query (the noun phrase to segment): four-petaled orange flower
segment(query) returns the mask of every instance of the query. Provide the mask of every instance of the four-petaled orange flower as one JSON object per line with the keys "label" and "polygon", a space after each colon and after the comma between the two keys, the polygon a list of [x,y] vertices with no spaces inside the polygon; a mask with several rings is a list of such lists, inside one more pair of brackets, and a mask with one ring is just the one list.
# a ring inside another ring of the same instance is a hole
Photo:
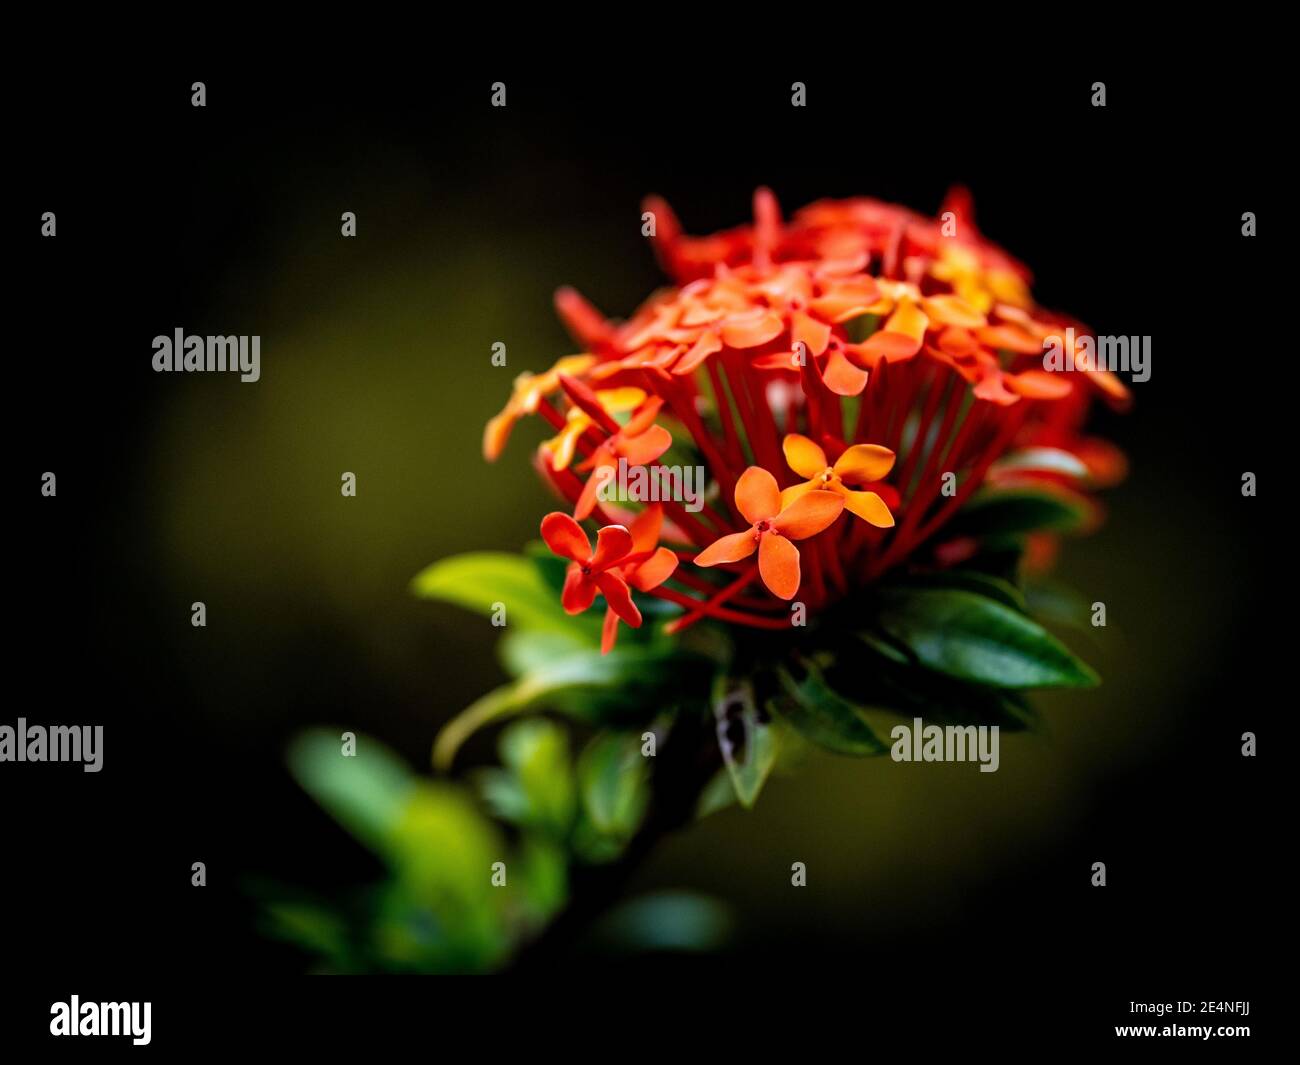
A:
{"label": "four-petaled orange flower", "polygon": [[737,481],[734,496],[738,509],[752,527],[747,531],[723,536],[698,555],[694,563],[705,567],[742,560],[758,551],[760,576],[770,591],[781,599],[792,599],[800,584],[800,554],[791,541],[805,539],[822,531],[837,519],[845,505],[844,496],[832,491],[811,490],[784,506],[779,487],[771,473],[761,467],[750,466]]}
{"label": "four-petaled orange flower", "polygon": [[[675,572],[678,562],[676,554],[670,548],[657,546],[663,519],[662,507],[655,503],[637,515],[628,528],[632,538],[632,550],[615,568],[618,575],[632,587],[641,592],[648,592],[662,584]],[[620,616],[611,606],[606,612],[602,632],[602,653],[608,653],[615,643]]]}
{"label": "four-petaled orange flower", "polygon": [[834,492],[842,496],[844,508],[878,528],[893,527],[894,519],[884,500],[875,491],[850,489],[845,483],[862,485],[880,481],[888,474],[895,461],[895,453],[880,445],[860,444],[847,448],[834,464],[829,464],[824,450],[810,439],[799,434],[787,434],[783,442],[784,455],[791,470],[809,479],[802,484],[785,489],[781,494],[782,507],[787,507],[805,494],[816,491]]}
{"label": "four-petaled orange flower", "polygon": [[543,519],[540,528],[542,537],[552,552],[570,561],[561,598],[563,607],[568,614],[579,614],[591,606],[598,591],[603,595],[611,610],[633,627],[639,627],[642,619],[639,610],[632,601],[627,582],[613,569],[627,561],[633,547],[632,534],[623,525],[609,525],[598,530],[596,547],[593,553],[588,537],[576,520],[562,512],[551,512]]}

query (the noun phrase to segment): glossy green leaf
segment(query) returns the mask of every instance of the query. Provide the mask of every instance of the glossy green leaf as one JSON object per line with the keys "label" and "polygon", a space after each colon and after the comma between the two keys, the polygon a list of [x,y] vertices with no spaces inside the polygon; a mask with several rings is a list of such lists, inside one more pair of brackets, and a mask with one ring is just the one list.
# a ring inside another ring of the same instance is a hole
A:
{"label": "glossy green leaf", "polygon": [[518,860],[515,867],[523,902],[535,924],[539,925],[550,919],[565,903],[568,891],[568,860],[563,846],[555,841],[531,834],[523,840]]}
{"label": "glossy green leaf", "polygon": [[1097,675],[1038,624],[1004,604],[966,590],[950,589],[893,590],[882,592],[876,622],[880,629],[904,647],[926,668],[966,681],[1000,688],[1083,687],[1098,684]]}
{"label": "glossy green leaf", "polygon": [[982,490],[975,495],[944,528],[944,538],[961,536],[982,537],[1016,535],[1039,531],[1064,532],[1074,530],[1087,523],[1091,515],[1091,505],[1086,498],[1062,488],[1051,488],[1045,486]]}
{"label": "glossy green leaf", "polygon": [[366,735],[355,736],[355,754],[345,756],[340,733],[312,729],[293,739],[288,751],[288,766],[298,784],[356,838],[378,853],[391,853],[396,829],[415,793],[416,779],[404,762],[378,741]]}
{"label": "glossy green leaf", "polygon": [[556,838],[565,836],[572,825],[576,807],[576,789],[567,734],[556,723],[540,718],[530,718],[513,724],[500,735],[499,748],[504,767],[513,775],[526,802],[527,824],[544,830]]}
{"label": "glossy green leaf", "polygon": [[909,574],[888,587],[904,590],[915,589],[961,589],[993,599],[1022,613],[1026,612],[1026,597],[1011,581],[980,571],[961,568]]}
{"label": "glossy green leaf", "polygon": [[776,760],[777,746],[774,728],[756,704],[752,683],[746,678],[732,677],[720,672],[715,680],[712,701],[719,747],[738,800],[746,808],[752,808]]}
{"label": "glossy green leaf", "polygon": [[647,759],[641,755],[639,735],[630,733],[602,733],[592,739],[579,757],[578,778],[585,814],[596,831],[604,835],[625,839],[631,836],[639,824],[647,803]]}
{"label": "glossy green leaf", "polygon": [[571,617],[564,612],[555,589],[547,583],[534,561],[521,555],[498,552],[474,552],[451,557],[432,564],[414,577],[411,583],[411,591],[419,597],[439,600],[455,604],[489,617],[494,616],[500,603],[505,609],[505,623],[510,626],[596,629],[599,625],[598,613]]}
{"label": "glossy green leaf", "polygon": [[803,661],[802,680],[784,666],[776,667],[781,690],[768,701],[769,709],[787,721],[796,731],[815,744],[836,753],[857,756],[877,755],[887,752],[889,746],[879,739],[866,721],[859,707],[829,687],[820,668],[808,661]]}

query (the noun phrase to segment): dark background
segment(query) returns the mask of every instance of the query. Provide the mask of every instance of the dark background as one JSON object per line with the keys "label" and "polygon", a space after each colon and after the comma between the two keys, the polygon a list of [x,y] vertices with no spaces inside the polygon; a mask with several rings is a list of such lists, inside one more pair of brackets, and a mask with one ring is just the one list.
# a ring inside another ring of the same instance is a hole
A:
{"label": "dark background", "polygon": [[[487,632],[454,610],[410,600],[404,584],[424,564],[461,549],[514,548],[533,535],[546,498],[527,467],[528,428],[494,468],[478,457],[481,423],[505,401],[509,377],[572,351],[549,308],[555,285],[572,282],[610,314],[626,315],[661,279],[640,232],[640,198],[660,192],[697,234],[745,221],[753,188],[771,185],[788,212],[817,198],[868,194],[932,213],[955,181],[972,188],[981,230],[1034,268],[1039,302],[1073,312],[1102,332],[1153,336],[1153,372],[1130,414],[1096,423],[1127,450],[1133,468],[1098,536],[1067,545],[1062,576],[1109,606],[1110,629],[1071,641],[1106,677],[1100,691],[1043,699],[1052,733],[1044,746],[1004,747],[992,784],[958,766],[927,767],[919,785],[876,762],[839,761],[772,785],[754,814],[729,811],[669,842],[637,884],[697,888],[734,905],[738,934],[713,957],[618,963],[620,974],[700,974],[724,988],[757,973],[860,990],[875,1007],[917,997],[945,1003],[985,996],[1101,1029],[1129,1021],[1129,999],[1252,999],[1256,1031],[1268,1024],[1260,965],[1281,914],[1278,834],[1288,815],[1273,799],[1285,698],[1277,601],[1283,594],[1281,427],[1291,423],[1286,304],[1276,266],[1283,219],[1272,87],[1263,76],[1206,79],[1191,65],[1067,59],[996,75],[974,56],[836,75],[793,61],[684,77],[675,59],[568,77],[510,61],[406,73],[380,61],[261,74],[255,64],[107,73],[92,88],[49,69],[14,100],[8,447],[13,472],[8,722],[104,723],[105,770],[3,765],[5,968],[37,987],[136,985],[159,999],[175,981],[279,978],[306,970],[303,956],[262,936],[244,885],[254,875],[330,890],[366,880],[376,867],[287,777],[283,746],[301,727],[330,722],[376,735],[422,768],[436,727],[499,678]],[[262,334],[262,381],[152,373],[151,338],[174,330]],[[789,862],[810,854],[807,896],[790,902]],[[339,500],[340,471],[358,472],[358,499]],[[509,344],[509,372],[488,366],[492,341]],[[58,238],[39,238],[41,211],[57,211]],[[358,213],[358,238],[339,237],[341,211]],[[207,602],[208,629],[190,628],[191,601]],[[1244,730],[1260,735],[1258,759],[1239,756]],[[808,107],[789,106],[791,81],[808,82]],[[1242,211],[1257,212],[1261,236],[1241,238]],[[508,108],[488,106],[494,80],[508,83]],[[1259,475],[1260,497],[1241,498],[1242,471]],[[190,107],[191,81],[207,82],[208,107]],[[209,887],[190,887],[190,864],[206,861]],[[57,499],[38,494],[43,471],[58,473]],[[1090,107],[1092,81],[1107,82],[1108,107]],[[493,757],[490,736],[469,748],[470,763]],[[1096,860],[1107,862],[1109,887],[1088,886]],[[616,963],[574,957],[576,974]]]}

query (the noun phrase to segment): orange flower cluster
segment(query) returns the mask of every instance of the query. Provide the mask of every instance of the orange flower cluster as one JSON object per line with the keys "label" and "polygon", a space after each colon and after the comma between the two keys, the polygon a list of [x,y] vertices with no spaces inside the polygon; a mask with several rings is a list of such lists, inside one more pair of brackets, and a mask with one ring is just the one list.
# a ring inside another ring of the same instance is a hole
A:
{"label": "orange flower cluster", "polygon": [[[508,404],[486,427],[483,451],[495,460],[520,416],[538,413],[556,430],[538,451],[537,467],[574,511],[547,515],[542,532],[553,551],[571,560],[565,609],[586,610],[598,592],[608,603],[604,647],[612,647],[618,620],[641,624],[627,584],[685,607],[669,627],[678,630],[704,617],[765,628],[785,628],[795,596],[812,611],[843,597],[926,548],[943,558],[942,527],[990,476],[1043,477],[1094,487],[1122,477],[1123,459],[1112,447],[1080,433],[1095,398],[1119,407],[1129,401],[1125,385],[1105,370],[1049,372],[1042,367],[1045,338],[1089,335],[1082,324],[1034,305],[1028,270],[977,232],[966,193],[951,193],[935,220],[870,199],[817,202],[783,221],[772,193],[758,190],[752,224],[703,238],[686,236],[666,203],[651,198],[644,207],[656,217],[656,255],[678,285],[655,295],[625,323],[610,322],[570,288],[556,294],[557,311],[582,349],[542,374],[521,374]],[[664,490],[641,514],[602,501],[600,489],[620,467],[646,467]],[[704,461],[712,490],[702,509],[685,508],[669,465],[653,465],[677,446],[685,462]],[[1019,462],[1007,476],[991,467],[1013,449],[1023,455],[1069,452],[1078,460],[1065,473],[1060,463]],[[590,518],[602,525],[594,554],[578,522]]]}

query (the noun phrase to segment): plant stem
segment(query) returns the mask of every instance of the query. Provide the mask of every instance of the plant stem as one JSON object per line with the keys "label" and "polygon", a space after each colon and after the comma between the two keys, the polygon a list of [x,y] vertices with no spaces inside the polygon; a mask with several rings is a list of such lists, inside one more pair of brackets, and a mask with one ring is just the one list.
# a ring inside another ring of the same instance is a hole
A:
{"label": "plant stem", "polygon": [[641,825],[617,860],[599,865],[574,865],[570,871],[570,904],[535,938],[523,946],[516,955],[508,971],[524,973],[538,972],[563,961],[571,949],[595,920],[621,898],[631,877],[662,838],[694,821],[699,798],[722,764],[711,718],[684,707],[653,761],[649,803]]}

